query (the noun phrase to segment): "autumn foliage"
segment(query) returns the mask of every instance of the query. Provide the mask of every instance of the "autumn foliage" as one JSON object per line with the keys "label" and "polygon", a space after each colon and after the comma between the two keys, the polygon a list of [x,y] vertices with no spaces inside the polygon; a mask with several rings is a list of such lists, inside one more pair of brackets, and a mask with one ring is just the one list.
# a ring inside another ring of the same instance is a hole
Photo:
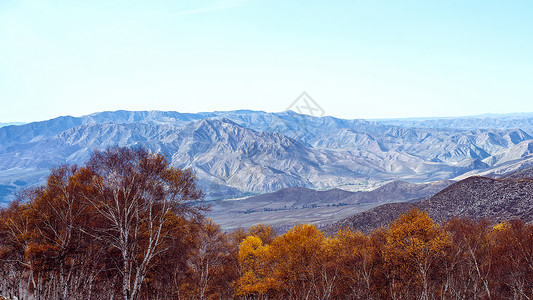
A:
{"label": "autumn foliage", "polygon": [[[130,299],[151,298],[148,294],[179,293],[179,288],[189,279],[180,275],[189,271],[189,260],[195,248],[213,237],[207,234],[213,225],[202,218],[202,206],[196,204],[203,194],[197,189],[194,176],[190,171],[173,168],[162,155],[151,154],[142,149],[112,148],[102,152],[95,152],[83,167],[65,166],[53,169],[45,185],[25,194],[25,201],[15,202],[7,209],[0,212],[0,286],[3,296],[30,299]],[[164,279],[176,280],[178,289],[170,291],[158,281],[158,271],[167,270],[181,270],[175,278],[166,274]]]}
{"label": "autumn foliage", "polygon": [[216,224],[203,216],[202,192],[197,189],[194,176],[190,171],[172,168],[163,156],[151,154],[141,149],[112,148],[102,152],[96,152],[84,166],[65,166],[53,169],[45,185],[25,193],[23,199],[0,211],[0,299],[154,299],[533,299],[533,225],[514,220],[495,225],[485,220],[453,219],[444,224],[435,224],[426,213],[414,209],[400,217],[387,228],[380,228],[367,235],[357,231],[343,230],[332,236],[327,236],[313,225],[298,225],[279,236],[270,226],[259,225],[226,233]]}
{"label": "autumn foliage", "polygon": [[299,225],[268,243],[263,242],[261,238],[252,234],[245,238],[239,248],[239,257],[241,276],[237,281],[236,293],[240,298],[261,299],[530,299],[533,295],[533,226],[519,221],[492,225],[486,221],[475,222],[467,219],[454,219],[443,225],[436,224],[423,212],[412,210],[399,218],[386,229],[377,229],[369,235],[347,230],[338,232],[335,236],[326,237],[313,225]]}

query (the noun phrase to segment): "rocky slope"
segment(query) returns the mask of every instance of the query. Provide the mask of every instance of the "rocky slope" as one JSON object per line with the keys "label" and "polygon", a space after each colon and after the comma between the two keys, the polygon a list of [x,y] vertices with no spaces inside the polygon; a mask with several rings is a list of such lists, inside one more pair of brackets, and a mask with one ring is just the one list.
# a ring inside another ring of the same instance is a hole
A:
{"label": "rocky slope", "polygon": [[455,183],[426,200],[411,202],[385,204],[342,220],[326,227],[327,231],[331,233],[342,228],[350,228],[368,232],[376,228],[386,226],[400,215],[412,208],[417,208],[428,212],[431,218],[438,222],[443,222],[454,217],[470,217],[475,219],[486,218],[497,222],[517,218],[528,222],[533,221],[533,180],[525,178],[517,179],[496,179],[478,176],[474,176]]}

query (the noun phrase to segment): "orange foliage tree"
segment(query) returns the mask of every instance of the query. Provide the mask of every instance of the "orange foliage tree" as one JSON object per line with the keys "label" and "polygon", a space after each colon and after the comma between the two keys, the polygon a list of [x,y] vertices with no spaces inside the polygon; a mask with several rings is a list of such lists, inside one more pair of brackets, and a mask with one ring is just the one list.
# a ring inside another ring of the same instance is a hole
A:
{"label": "orange foliage tree", "polygon": [[[151,154],[142,149],[111,148],[103,152],[94,152],[86,166],[79,168],[66,166],[53,169],[44,186],[26,193],[27,204],[13,203],[10,208],[0,211],[0,263],[6,279],[0,279],[1,293],[8,292],[11,297],[57,299],[76,299],[106,296],[112,298],[119,295],[124,299],[137,299],[141,297],[141,289],[147,286],[147,277],[152,269],[166,252],[176,251],[176,246],[188,244],[181,241],[181,234],[187,231],[192,235],[197,234],[202,226],[201,206],[195,204],[202,196],[201,191],[197,189],[194,176],[190,171],[172,168],[162,155]],[[168,263],[174,267],[183,267],[174,259]],[[198,229],[194,233],[183,228]]]}
{"label": "orange foliage tree", "polygon": [[406,298],[430,299],[436,295],[430,295],[430,284],[435,276],[439,276],[436,272],[438,264],[444,259],[444,251],[450,244],[450,238],[446,232],[438,225],[434,224],[427,214],[416,209],[413,209],[399,218],[391,224],[388,231],[387,240],[383,250],[389,279],[390,291],[394,294],[398,293],[397,297]]}

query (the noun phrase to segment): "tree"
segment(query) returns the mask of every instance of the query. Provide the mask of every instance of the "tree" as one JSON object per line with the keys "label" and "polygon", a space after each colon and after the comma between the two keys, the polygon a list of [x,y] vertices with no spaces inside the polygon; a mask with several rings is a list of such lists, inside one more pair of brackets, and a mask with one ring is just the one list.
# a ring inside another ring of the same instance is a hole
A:
{"label": "tree", "polygon": [[64,166],[52,169],[45,186],[33,191],[32,200],[28,207],[28,215],[31,222],[31,229],[29,239],[29,244],[26,250],[27,259],[33,262],[32,271],[39,271],[35,288],[34,294],[47,298],[68,299],[76,290],[85,289],[87,281],[91,283],[91,274],[94,266],[89,270],[82,271],[80,267],[85,263],[79,253],[87,251],[90,244],[82,232],[82,228],[86,225],[87,215],[86,206],[79,200],[79,195],[87,192],[92,175],[84,168],[79,169],[75,166]]}
{"label": "tree", "polygon": [[260,297],[265,296],[274,286],[274,280],[272,277],[271,263],[269,259],[270,245],[264,245],[261,239],[254,235],[252,235],[245,238],[240,245],[238,257],[242,270],[242,274],[238,281],[237,294],[243,296],[254,295]]}
{"label": "tree", "polygon": [[[203,194],[196,186],[196,180],[191,171],[172,168],[163,155],[151,154],[142,149],[110,148],[103,152],[97,151],[93,153],[88,163],[81,167],[65,166],[52,169],[45,186],[23,193],[26,204],[16,201],[8,209],[0,209],[0,293],[11,297],[45,299],[70,299],[113,298],[118,295],[127,300],[141,298],[142,288],[148,288],[147,279],[163,279],[153,271],[163,265],[161,259],[171,257],[164,254],[187,254],[172,261],[173,271],[185,273],[187,268],[186,262],[195,247],[206,252],[196,257],[211,256],[210,244],[219,245],[223,235],[214,224],[203,223],[201,199]],[[210,281],[204,281],[204,291]],[[198,236],[199,232],[205,232],[204,236]],[[208,280],[212,272],[207,270]],[[214,265],[208,258],[208,265]]]}
{"label": "tree", "polygon": [[495,225],[490,233],[491,249],[491,259],[493,260],[492,273],[490,279],[494,291],[508,299],[533,299],[533,225],[527,224],[520,220],[513,220]]}
{"label": "tree", "polygon": [[373,288],[375,283],[374,279],[377,267],[379,263],[378,259],[379,249],[374,242],[372,236],[367,236],[357,231],[343,230],[338,232],[334,239],[330,239],[330,250],[334,255],[334,259],[330,260],[339,267],[339,281],[337,294],[339,297],[349,295],[353,298],[358,299],[374,299],[374,293]]}
{"label": "tree", "polygon": [[202,225],[196,239],[196,243],[192,249],[188,260],[189,272],[189,282],[187,288],[193,299],[212,299],[209,297],[226,298],[233,296],[232,282],[237,277],[232,268],[233,261],[232,260],[231,249],[226,236],[221,231],[218,225],[207,219]]}
{"label": "tree", "polygon": [[[31,227],[31,222],[28,213],[27,205],[23,205],[18,201],[13,201],[7,209],[0,210],[0,289],[3,295],[9,298],[27,298],[31,285],[31,270],[32,264],[26,260],[25,251],[28,246]],[[30,272],[29,277],[28,275],[28,269]]]}
{"label": "tree", "polygon": [[262,224],[256,224],[258,225],[251,226],[247,231],[247,236],[256,236],[260,238],[264,245],[265,244],[271,244],[274,240],[276,238],[276,234],[272,227]]}
{"label": "tree", "polygon": [[448,264],[452,264],[447,269],[450,280],[448,289],[451,296],[455,298],[477,299],[482,298],[490,299],[494,296],[491,290],[490,279],[492,271],[492,266],[494,259],[491,254],[492,243],[490,235],[491,231],[490,221],[486,220],[477,221],[470,219],[462,219],[454,218],[445,225],[445,229],[452,239],[452,246],[447,252]]}
{"label": "tree", "polygon": [[271,268],[271,276],[273,280],[273,286],[281,298],[300,299],[318,298],[320,299],[327,298],[332,291],[334,282],[334,278],[329,277],[326,268],[326,239],[323,233],[318,230],[314,225],[298,225],[284,234],[275,238],[268,250],[269,268]]}
{"label": "tree", "polygon": [[[433,223],[427,214],[416,209],[412,210],[401,216],[390,225],[387,237],[387,243],[384,248],[384,256],[386,260],[388,268],[388,273],[391,277],[390,287],[392,296],[396,297],[400,296],[402,297],[426,299],[433,298],[430,294],[430,281],[432,277],[432,271],[439,269],[436,267],[440,260],[444,258],[444,249],[450,245],[450,238],[446,232],[439,226]],[[419,295],[414,295],[413,292],[418,292]]]}
{"label": "tree", "polygon": [[202,198],[202,192],[197,189],[192,171],[172,168],[162,154],[149,154],[145,149],[110,148],[102,152],[95,150],[87,165],[87,169],[93,175],[89,190],[81,195],[81,200],[90,208],[89,215],[97,220],[92,227],[87,229],[86,233],[104,244],[117,250],[121,257],[122,296],[124,300],[136,299],[149,269],[156,258],[169,249],[168,242],[172,239],[175,226],[182,224],[174,219],[188,216],[199,217],[199,208],[190,204]]}

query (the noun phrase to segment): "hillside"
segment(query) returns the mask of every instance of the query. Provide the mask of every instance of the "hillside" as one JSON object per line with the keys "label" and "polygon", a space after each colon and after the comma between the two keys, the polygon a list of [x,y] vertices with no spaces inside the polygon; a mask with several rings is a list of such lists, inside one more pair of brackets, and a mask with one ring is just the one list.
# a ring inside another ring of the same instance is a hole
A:
{"label": "hillside", "polygon": [[517,218],[527,222],[533,221],[533,179],[496,179],[484,177],[471,177],[453,184],[426,200],[404,203],[393,203],[385,204],[347,218],[326,227],[328,232],[334,232],[342,228],[350,228],[368,232],[373,229],[387,225],[401,214],[414,207],[427,211],[430,217],[437,222],[443,222],[454,217],[470,217],[476,219],[486,218],[495,221],[502,221]]}
{"label": "hillside", "polygon": [[[247,202],[261,207],[260,203],[278,204],[288,208],[300,208],[306,206],[321,206],[331,204],[357,204],[404,201],[433,195],[451,184],[451,181],[443,181],[432,183],[415,184],[402,181],[393,181],[371,191],[362,191],[352,192],[340,189],[320,190],[315,190],[298,187],[285,188],[272,193],[267,193],[247,198],[237,202],[242,203]],[[270,206],[267,208],[280,208]]]}

